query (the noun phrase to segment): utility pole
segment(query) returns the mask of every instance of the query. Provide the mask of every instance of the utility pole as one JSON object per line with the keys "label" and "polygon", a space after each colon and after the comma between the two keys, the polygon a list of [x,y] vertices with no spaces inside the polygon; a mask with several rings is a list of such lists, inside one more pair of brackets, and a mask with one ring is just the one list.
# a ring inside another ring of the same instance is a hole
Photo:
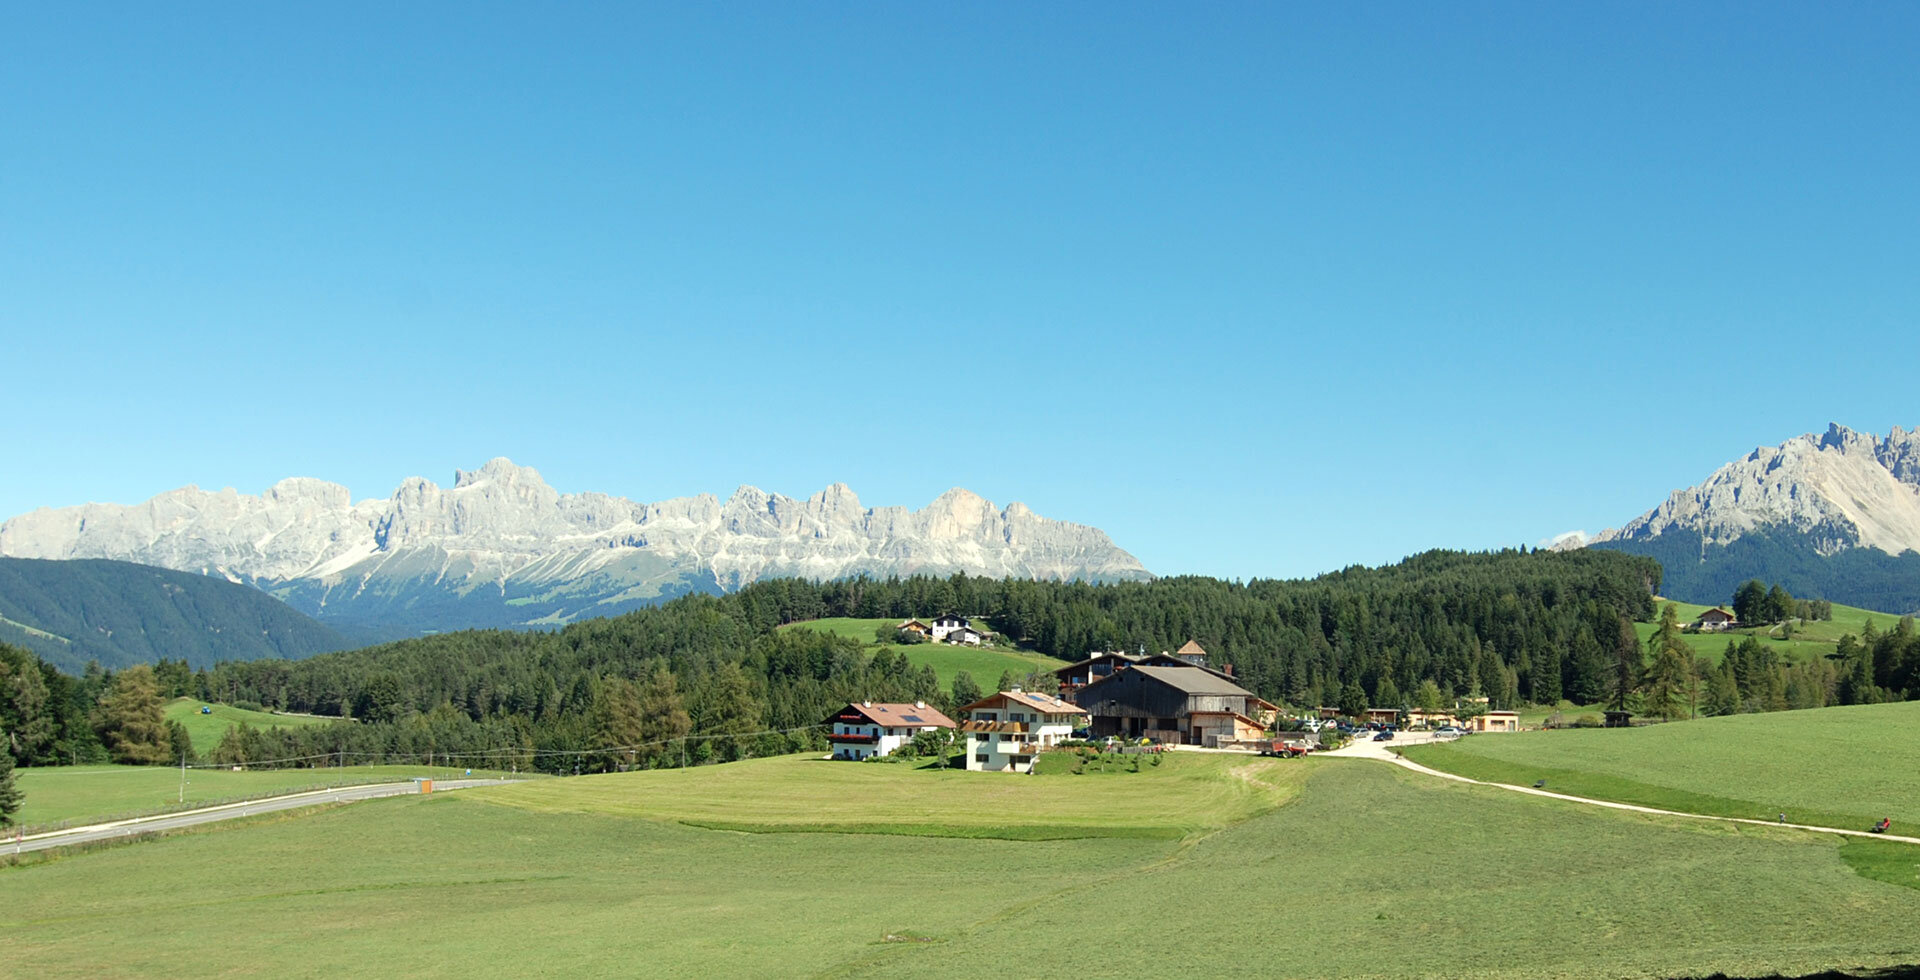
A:
{"label": "utility pole", "polygon": [[181,756],[181,776],[179,794],[179,803],[184,804],[184,793],[187,781],[186,770],[186,753],[184,747]]}

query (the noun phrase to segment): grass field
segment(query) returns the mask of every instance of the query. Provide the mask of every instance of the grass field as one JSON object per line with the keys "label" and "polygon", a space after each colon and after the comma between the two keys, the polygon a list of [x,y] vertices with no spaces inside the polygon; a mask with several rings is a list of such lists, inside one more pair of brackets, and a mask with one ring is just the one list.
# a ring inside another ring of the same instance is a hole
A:
{"label": "grass field", "polygon": [[1409,748],[1405,756],[1424,765],[1483,780],[1521,785],[1545,778],[1549,790],[1690,812],[1768,820],[1784,811],[1792,822],[1857,829],[1890,815],[1897,829],[1920,830],[1920,701],[1734,716],[1622,730],[1588,729],[1477,736],[1449,744]]}
{"label": "grass field", "polygon": [[590,812],[744,830],[832,830],[837,832],[1032,839],[1117,836],[1175,838],[1236,823],[1281,805],[1297,792],[1302,766],[1287,761],[1241,756],[1173,754],[1137,773],[988,779],[986,774],[901,764],[851,764],[807,756],[786,756],[693,770],[661,770],[627,774],[616,780],[529,783],[487,791],[488,800],[542,812]]}
{"label": "grass field", "polygon": [[[187,728],[195,753],[205,755],[213,750],[227,731],[243,723],[257,729],[301,726],[332,723],[338,720],[307,715],[290,715],[248,710],[226,705],[182,697],[171,700],[164,705],[164,714],[169,720],[178,721]],[[200,709],[204,706],[212,708],[212,714],[202,714]]]}
{"label": "grass field", "polygon": [[[26,797],[16,819],[24,826],[37,827],[151,813],[180,808],[181,771],[175,767],[100,766],[17,768],[15,781]],[[208,804],[330,786],[406,780],[417,776],[452,778],[465,770],[422,766],[355,766],[339,768],[231,771],[222,769],[191,769],[186,773],[185,804]]]}
{"label": "grass field", "polygon": [[[1791,640],[1778,628],[1683,635],[1683,642],[1698,655],[1718,664],[1723,657],[1728,642],[1741,643],[1748,636],[1753,636],[1769,649],[1790,660],[1803,660],[1831,653],[1841,636],[1848,634],[1859,636],[1867,622],[1871,621],[1877,631],[1888,632],[1897,626],[1900,616],[1835,604],[1833,608],[1833,619],[1827,621],[1794,623]],[[1713,607],[1662,599],[1656,602],[1653,622],[1634,624],[1643,645],[1656,630],[1662,606],[1673,605],[1683,625],[1697,620],[1701,612]]]}
{"label": "grass field", "polygon": [[[1034,671],[1050,671],[1066,666],[1066,662],[1035,652],[1004,645],[988,648],[934,644],[884,645],[892,652],[904,652],[915,666],[932,665],[943,688],[950,686],[955,673],[965,670],[982,690],[990,690],[1004,671],[1010,671],[1018,678]],[[808,629],[854,639],[862,643],[870,653],[882,646],[874,641],[877,627],[897,625],[898,619],[860,619],[843,617],[822,619],[790,624],[782,629]],[[985,623],[975,620],[975,628],[985,629]]]}
{"label": "grass field", "polygon": [[[965,978],[1016,971],[1047,976],[1636,977],[1756,974],[1920,962],[1920,906],[1911,890],[1878,876],[1901,874],[1898,856],[1849,852],[1821,835],[1636,816],[1447,782],[1360,760],[1263,761],[1195,757],[1135,775],[1021,777],[781,759],[679,772],[632,773],[379,801],[189,834],[0,872],[0,961],[16,976],[310,976],[361,973],[434,977],[564,975]],[[1101,836],[1033,841],[921,834],[914,826],[985,826],[997,822],[1098,827],[1103,810],[1115,821],[1185,828],[1180,840]],[[717,814],[803,832],[827,813],[868,833],[733,832],[688,826]]]}

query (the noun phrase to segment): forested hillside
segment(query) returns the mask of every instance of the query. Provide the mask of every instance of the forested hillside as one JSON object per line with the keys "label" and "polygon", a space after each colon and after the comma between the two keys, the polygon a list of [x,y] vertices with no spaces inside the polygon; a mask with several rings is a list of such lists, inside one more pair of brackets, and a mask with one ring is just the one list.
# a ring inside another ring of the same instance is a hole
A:
{"label": "forested hillside", "polygon": [[[1354,568],[1309,580],[1234,583],[1194,577],[1100,585],[968,578],[762,582],[725,596],[698,596],[549,633],[470,630],[295,661],[230,662],[175,677],[160,691],[277,709],[353,716],[365,724],[236,734],[216,757],[227,760],[356,754],[501,751],[501,761],[562,769],[678,763],[684,748],[689,762],[816,745],[819,718],[847,699],[926,700],[945,705],[1000,683],[1049,683],[1052,678],[957,678],[944,689],[933,673],[884,650],[870,656],[856,640],[808,630],[776,631],[781,624],[824,617],[923,617],[950,611],[973,615],[1044,653],[1070,660],[1100,649],[1168,650],[1194,638],[1260,695],[1292,705],[1355,701],[1397,704],[1428,681],[1446,695],[1485,694],[1494,705],[1602,698],[1624,618],[1647,619],[1661,572],[1650,560],[1606,551],[1430,553],[1385,568]],[[114,679],[95,677],[78,688],[111,691]],[[633,752],[594,754],[604,746],[651,745]]]}
{"label": "forested hillside", "polygon": [[1753,578],[1780,582],[1795,595],[1816,597],[1853,606],[1899,613],[1920,612],[1920,554],[1909,550],[1895,556],[1873,548],[1850,548],[1828,554],[1821,553],[1818,538],[1788,530],[1756,529],[1726,544],[1704,544],[1698,531],[1674,528],[1655,538],[1608,541],[1592,547],[1648,556],[1660,561],[1666,571],[1663,589],[1667,595],[1690,602],[1708,604],[1723,602],[1738,584]]}
{"label": "forested hillside", "polygon": [[31,650],[65,671],[77,673],[91,660],[111,669],[165,658],[183,660],[195,668],[226,660],[304,657],[353,645],[342,635],[257,590],[216,578],[119,561],[0,558],[0,641]]}

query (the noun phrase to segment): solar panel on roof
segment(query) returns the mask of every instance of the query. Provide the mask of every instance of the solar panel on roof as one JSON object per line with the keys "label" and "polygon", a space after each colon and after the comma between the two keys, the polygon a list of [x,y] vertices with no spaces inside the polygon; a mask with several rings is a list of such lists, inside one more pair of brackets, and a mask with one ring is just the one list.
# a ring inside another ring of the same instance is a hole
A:
{"label": "solar panel on roof", "polygon": [[903,715],[901,720],[911,723],[922,723],[922,718],[916,715]]}

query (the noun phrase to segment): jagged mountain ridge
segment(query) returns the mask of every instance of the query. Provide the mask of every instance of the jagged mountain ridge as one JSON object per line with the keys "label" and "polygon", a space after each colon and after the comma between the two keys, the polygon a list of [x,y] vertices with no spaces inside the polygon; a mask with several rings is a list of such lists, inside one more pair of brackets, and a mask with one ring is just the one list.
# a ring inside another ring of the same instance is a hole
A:
{"label": "jagged mountain ridge", "polygon": [[39,558],[109,558],[221,576],[263,588],[313,616],[365,625],[431,628],[554,624],[614,612],[692,591],[727,591],[765,577],[841,578],[854,575],[969,574],[998,577],[1110,580],[1151,578],[1145,568],[1098,529],[1040,517],[1018,502],[1001,510],[969,491],[952,489],[918,512],[902,507],[868,508],[842,483],[801,501],[744,485],[724,502],[709,494],[644,504],[601,493],[559,494],[533,469],[499,458],[474,471],[458,471],[449,489],[418,477],[405,480],[387,500],[352,501],[346,487],[313,478],[283,479],[258,496],[185,487],[132,506],[97,504],[37,511],[0,523],[0,555]]}
{"label": "jagged mountain ridge", "polygon": [[1774,447],[1762,447],[1720,467],[1702,484],[1673,492],[1665,502],[1621,528],[1604,531],[1583,543],[1659,557],[1666,570],[1666,591],[1673,596],[1699,602],[1726,602],[1733,587],[1750,578],[1781,582],[1797,595],[1819,596],[1848,604],[1898,611],[1920,608],[1920,429],[1893,428],[1885,439],[1832,423],[1824,433],[1802,435]]}

